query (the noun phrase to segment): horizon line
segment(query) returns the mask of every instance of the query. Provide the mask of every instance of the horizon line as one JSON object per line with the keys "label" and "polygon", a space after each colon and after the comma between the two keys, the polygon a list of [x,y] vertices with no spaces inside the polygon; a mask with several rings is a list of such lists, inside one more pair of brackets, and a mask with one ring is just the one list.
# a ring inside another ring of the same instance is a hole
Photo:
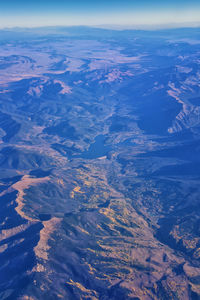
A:
{"label": "horizon line", "polygon": [[200,22],[175,22],[171,23],[163,23],[157,24],[159,23],[151,24],[147,24],[149,23],[143,24],[62,24],[49,25],[51,24],[45,25],[26,25],[4,26],[0,26],[0,30],[24,29],[55,28],[67,27],[65,28],[74,27],[78,27],[97,28],[101,29],[120,30],[149,30],[170,29],[193,28],[195,29],[200,28]]}

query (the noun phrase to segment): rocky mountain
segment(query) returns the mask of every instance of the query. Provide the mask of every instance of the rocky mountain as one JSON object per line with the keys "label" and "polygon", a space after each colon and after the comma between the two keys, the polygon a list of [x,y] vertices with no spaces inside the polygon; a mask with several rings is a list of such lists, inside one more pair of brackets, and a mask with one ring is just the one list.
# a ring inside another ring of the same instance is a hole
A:
{"label": "rocky mountain", "polygon": [[0,298],[8,300],[101,299],[132,299],[136,300],[163,299],[200,299],[200,92],[200,29],[181,29],[150,31],[123,30],[119,31],[82,27],[57,28],[1,30],[0,41],[0,186]]}

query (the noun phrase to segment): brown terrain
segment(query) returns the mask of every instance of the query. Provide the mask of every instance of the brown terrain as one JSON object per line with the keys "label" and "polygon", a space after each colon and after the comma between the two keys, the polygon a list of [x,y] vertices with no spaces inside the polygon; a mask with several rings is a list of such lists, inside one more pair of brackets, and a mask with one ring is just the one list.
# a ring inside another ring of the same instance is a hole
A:
{"label": "brown terrain", "polygon": [[[147,32],[127,31],[118,32],[100,29],[53,29],[50,33],[41,28],[40,34],[32,30],[2,32],[1,44],[0,75],[0,196],[1,202],[0,227],[0,299],[44,300],[59,299],[117,299],[150,300],[169,299],[192,300],[200,299],[200,223],[199,188],[200,110],[200,43],[191,44],[189,39],[182,41],[183,36],[188,39],[188,31]],[[194,39],[198,41],[199,29],[190,29]],[[10,34],[17,37],[11,41]]]}

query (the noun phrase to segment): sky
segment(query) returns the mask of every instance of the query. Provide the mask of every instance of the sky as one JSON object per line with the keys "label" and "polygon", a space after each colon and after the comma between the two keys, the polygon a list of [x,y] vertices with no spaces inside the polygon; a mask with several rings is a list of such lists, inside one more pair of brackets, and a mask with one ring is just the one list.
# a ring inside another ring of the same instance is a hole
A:
{"label": "sky", "polygon": [[200,0],[0,0],[0,28],[21,26],[30,27],[64,25],[73,25],[106,26],[138,27],[143,26],[151,27],[154,26],[168,27],[195,26],[200,26]]}

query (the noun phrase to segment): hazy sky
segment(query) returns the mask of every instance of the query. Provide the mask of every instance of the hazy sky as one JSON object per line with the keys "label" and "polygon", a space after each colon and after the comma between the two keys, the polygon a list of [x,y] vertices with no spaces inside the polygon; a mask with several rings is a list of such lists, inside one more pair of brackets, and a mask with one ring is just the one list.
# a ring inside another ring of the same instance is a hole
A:
{"label": "hazy sky", "polygon": [[191,25],[200,24],[200,0],[116,0],[0,0],[0,27],[25,26],[61,25],[102,25],[106,24],[110,25],[135,26],[141,25],[174,24],[187,24],[191,23]]}

